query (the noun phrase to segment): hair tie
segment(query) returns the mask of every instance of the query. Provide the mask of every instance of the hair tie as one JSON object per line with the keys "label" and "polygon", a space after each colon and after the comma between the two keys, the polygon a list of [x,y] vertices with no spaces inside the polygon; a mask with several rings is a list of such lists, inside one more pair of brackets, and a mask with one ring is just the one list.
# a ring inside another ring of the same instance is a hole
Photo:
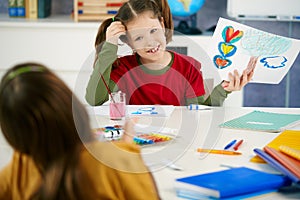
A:
{"label": "hair tie", "polygon": [[112,16],[112,22],[116,21],[115,20],[114,16],[113,18]]}
{"label": "hair tie", "polygon": [[8,74],[6,79],[9,81],[10,80],[14,79],[15,77],[28,72],[43,72],[44,70],[45,69],[39,66],[25,66],[23,67],[22,67],[13,71]]}

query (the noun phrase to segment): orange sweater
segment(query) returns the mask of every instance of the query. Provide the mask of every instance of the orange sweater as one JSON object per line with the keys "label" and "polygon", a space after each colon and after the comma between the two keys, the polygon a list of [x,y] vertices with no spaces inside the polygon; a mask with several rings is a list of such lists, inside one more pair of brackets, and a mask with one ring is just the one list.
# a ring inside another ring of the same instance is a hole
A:
{"label": "orange sweater", "polygon": [[[79,165],[86,179],[82,181],[82,189],[85,189],[89,197],[86,199],[128,199],[132,200],[147,199],[159,199],[155,183],[151,174],[145,165],[141,157],[139,147],[135,145],[122,142],[115,142],[111,143],[107,142],[97,142],[86,145],[86,149],[81,152]],[[0,199],[26,200],[30,197],[40,183],[41,179],[40,174],[31,158],[18,152],[15,152],[11,161],[0,173]]]}

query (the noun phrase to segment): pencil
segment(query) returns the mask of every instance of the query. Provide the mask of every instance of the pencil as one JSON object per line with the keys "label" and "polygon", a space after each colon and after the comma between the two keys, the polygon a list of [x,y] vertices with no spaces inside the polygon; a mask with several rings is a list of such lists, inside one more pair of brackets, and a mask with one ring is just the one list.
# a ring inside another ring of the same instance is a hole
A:
{"label": "pencil", "polygon": [[197,152],[203,152],[215,154],[219,154],[232,155],[241,155],[241,152],[238,152],[225,150],[209,149],[205,149],[199,148],[198,147]]}

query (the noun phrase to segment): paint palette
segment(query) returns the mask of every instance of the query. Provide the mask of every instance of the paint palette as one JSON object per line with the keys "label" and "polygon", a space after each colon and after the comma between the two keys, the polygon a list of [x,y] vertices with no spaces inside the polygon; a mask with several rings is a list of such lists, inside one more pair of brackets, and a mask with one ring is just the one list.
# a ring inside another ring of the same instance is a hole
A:
{"label": "paint palette", "polygon": [[[160,143],[167,142],[173,139],[173,137],[171,136],[159,133],[149,132],[151,133],[137,133],[135,137],[133,138],[133,142],[139,145],[159,144]],[[93,131],[99,140],[110,141],[120,140],[124,133],[123,127],[120,125],[116,125],[112,126],[108,126],[95,129]]]}

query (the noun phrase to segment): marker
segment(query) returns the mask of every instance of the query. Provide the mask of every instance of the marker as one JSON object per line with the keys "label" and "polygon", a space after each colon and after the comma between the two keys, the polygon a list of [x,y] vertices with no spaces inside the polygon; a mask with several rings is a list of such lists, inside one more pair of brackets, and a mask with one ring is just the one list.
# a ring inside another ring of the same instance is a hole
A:
{"label": "marker", "polygon": [[230,148],[231,146],[235,144],[237,140],[234,140],[232,141],[224,147],[224,150],[226,150]]}
{"label": "marker", "polygon": [[233,148],[236,152],[240,146],[243,142],[243,140],[240,140]]}
{"label": "marker", "polygon": [[232,155],[241,155],[241,153],[239,152],[224,150],[208,149],[203,149],[199,148],[198,147],[197,152],[203,152],[215,154],[219,154]]}
{"label": "marker", "polygon": [[188,106],[187,104],[187,109],[190,110],[208,110],[212,109],[208,106],[195,104],[189,104]]}

